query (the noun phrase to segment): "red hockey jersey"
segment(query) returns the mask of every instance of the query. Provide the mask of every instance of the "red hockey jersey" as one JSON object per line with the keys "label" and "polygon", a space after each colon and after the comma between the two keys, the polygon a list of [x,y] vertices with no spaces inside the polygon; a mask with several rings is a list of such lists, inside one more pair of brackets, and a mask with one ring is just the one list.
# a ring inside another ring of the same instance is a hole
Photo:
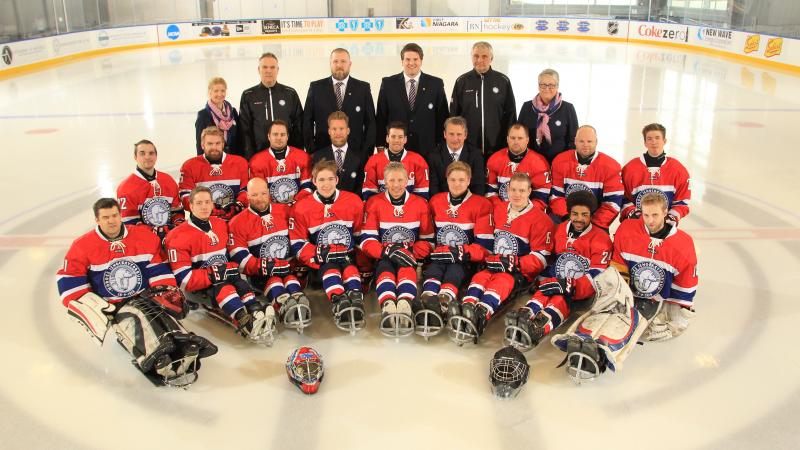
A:
{"label": "red hockey jersey", "polygon": [[103,236],[98,227],[75,240],[68,250],[63,265],[57,272],[57,285],[62,302],[65,306],[87,293],[92,292],[112,303],[135,296],[150,286],[176,286],[176,281],[162,257],[160,239],[151,231],[144,227],[130,226],[123,225],[123,239],[111,242]]}
{"label": "red hockey jersey", "polygon": [[209,220],[212,229],[207,233],[194,224],[191,218],[168,233],[165,241],[169,262],[177,282],[182,289],[189,291],[196,291],[210,287],[212,283],[209,279],[205,268],[216,264],[224,264],[228,262],[226,247],[229,238],[227,223],[223,220],[212,216]]}
{"label": "red hockey jersey", "polygon": [[261,177],[267,181],[271,196],[272,202],[288,204],[302,199],[313,191],[311,180],[311,157],[302,150],[292,147],[287,147],[284,160],[277,160],[274,153],[271,149],[260,151],[250,159],[250,177]]}
{"label": "red hockey jersey", "polygon": [[642,219],[631,219],[623,222],[615,232],[613,262],[627,268],[630,275],[630,286],[635,296],[659,301],[664,300],[688,307],[692,306],[698,282],[696,253],[692,238],[686,233],[673,226],[667,237],[662,240],[651,237]]}
{"label": "red hockey jersey", "polygon": [[137,169],[117,187],[117,197],[123,222],[131,225],[143,223],[152,227],[161,227],[169,224],[172,212],[181,211],[182,207],[178,191],[178,185],[171,176],[163,172],[156,171],[154,181],[147,181]]}
{"label": "red hockey jersey", "polygon": [[561,153],[554,158],[552,165],[552,188],[550,198],[550,211],[557,216],[562,217],[568,214],[566,196],[579,190],[586,190],[593,193],[597,201],[598,208],[592,217],[592,223],[607,230],[620,212],[624,191],[621,176],[621,167],[617,161],[602,152],[595,152],[590,163],[586,165],[579,164],[576,150]]}
{"label": "red hockey jersey", "polygon": [[510,202],[503,202],[495,205],[493,216],[494,225],[493,248],[492,253],[500,255],[519,255],[519,267],[522,274],[531,282],[546,266],[547,260],[553,250],[553,223],[547,215],[539,209],[533,206],[532,202],[515,217],[509,221]]}
{"label": "red hockey jersey", "polygon": [[576,237],[569,237],[568,232],[571,222],[567,221],[557,225],[554,237],[554,245],[552,261],[543,272],[541,276],[568,279],[572,279],[574,288],[572,299],[579,300],[590,298],[595,293],[593,279],[608,267],[611,260],[613,247],[608,233],[591,225]]}
{"label": "red hockey jersey", "polygon": [[650,192],[658,192],[665,196],[668,205],[669,213],[679,220],[689,214],[689,202],[691,198],[691,193],[689,173],[679,161],[667,156],[661,166],[648,168],[643,155],[630,161],[622,168],[622,178],[624,186],[624,199],[620,218],[626,218],[633,209],[641,210],[641,197]]}
{"label": "red hockey jersey", "polygon": [[[407,189],[409,193],[418,194],[427,200],[429,192],[429,168],[427,163],[422,156],[415,152],[404,149],[400,162],[404,165],[408,173],[408,185]],[[384,169],[390,161],[387,155],[388,150],[385,150],[370,157],[365,165],[365,177],[362,188],[362,197],[365,201],[377,193],[385,191]]]}
{"label": "red hockey jersey", "polygon": [[520,163],[511,162],[508,148],[504,148],[491,156],[487,162],[487,196],[496,205],[509,200],[507,191],[509,182],[513,174],[519,172],[527,173],[531,177],[532,187],[531,199],[539,210],[546,211],[551,189],[551,178],[549,165],[544,157],[532,150],[528,149],[526,154]]}
{"label": "red hockey jersey", "polygon": [[291,257],[291,249],[289,239],[289,221],[290,211],[287,205],[275,203],[270,205],[268,214],[260,215],[250,207],[242,211],[228,223],[230,238],[228,244],[229,258],[239,264],[240,272],[249,275],[260,275],[260,258],[282,259],[286,260]]}
{"label": "red hockey jersey", "polygon": [[360,242],[361,248],[369,257],[379,259],[384,246],[393,243],[402,243],[413,248],[414,256],[418,259],[422,259],[428,256],[431,252],[434,239],[434,231],[428,204],[423,198],[409,193],[405,193],[405,202],[398,206],[392,205],[388,192],[373,197],[366,203],[364,219]]}
{"label": "red hockey jersey", "polygon": [[350,192],[337,190],[335,194],[333,203],[329,205],[324,204],[316,191],[311,195],[297,202],[293,207],[289,224],[289,234],[292,250],[299,260],[304,264],[315,269],[319,267],[313,260],[316,254],[317,245],[343,245],[351,249],[356,248],[356,240],[360,234],[363,217],[363,203],[359,197]]}
{"label": "red hockey jersey", "polygon": [[179,186],[181,199],[185,210],[189,211],[189,196],[192,190],[199,185],[208,187],[212,192],[212,197],[215,203],[222,206],[238,200],[244,205],[248,205],[246,186],[249,179],[249,168],[246,160],[240,156],[223,153],[222,164],[210,164],[203,154],[187,160],[182,166]]}
{"label": "red hockey jersey", "polygon": [[435,235],[435,246],[455,246],[462,245],[472,261],[483,261],[488,252],[491,252],[493,243],[492,204],[485,197],[468,193],[466,198],[457,206],[450,205],[450,192],[442,192],[433,196],[429,202],[430,214],[433,219]]}

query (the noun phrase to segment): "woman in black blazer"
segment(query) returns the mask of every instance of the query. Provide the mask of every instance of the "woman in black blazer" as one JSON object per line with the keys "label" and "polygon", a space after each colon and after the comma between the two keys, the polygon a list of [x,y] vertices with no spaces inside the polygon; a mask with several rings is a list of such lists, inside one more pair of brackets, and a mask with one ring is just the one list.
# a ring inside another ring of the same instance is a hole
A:
{"label": "woman in black blazer", "polygon": [[239,116],[237,111],[229,102],[225,100],[227,91],[227,85],[224,79],[220,77],[215,77],[210,80],[208,87],[208,100],[204,108],[198,111],[195,124],[196,132],[196,149],[198,155],[203,154],[200,137],[202,132],[206,127],[215,126],[221,129],[225,136],[225,152],[242,156],[242,150],[238,130]]}
{"label": "woman in black blazer", "polygon": [[539,74],[538,78],[539,94],[531,101],[525,102],[522,106],[518,120],[528,128],[530,139],[529,147],[541,154],[551,163],[558,154],[566,150],[575,149],[574,139],[579,125],[574,106],[570,103],[562,100],[559,90],[559,75],[554,69],[546,69]]}

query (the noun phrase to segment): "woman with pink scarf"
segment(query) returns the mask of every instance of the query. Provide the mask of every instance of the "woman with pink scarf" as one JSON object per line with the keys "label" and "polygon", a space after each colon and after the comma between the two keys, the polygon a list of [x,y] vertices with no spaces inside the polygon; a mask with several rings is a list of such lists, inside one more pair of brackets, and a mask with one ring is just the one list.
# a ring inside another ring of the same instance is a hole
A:
{"label": "woman with pink scarf", "polygon": [[534,99],[523,104],[519,115],[518,121],[528,128],[530,137],[529,147],[542,155],[551,163],[557,154],[567,150],[575,149],[574,139],[579,126],[577,116],[573,105],[563,100],[559,89],[559,75],[554,69],[546,69],[538,75],[538,85],[539,93]]}
{"label": "woman with pink scarf", "polygon": [[215,126],[224,132],[225,152],[242,156],[242,148],[238,134],[238,128],[239,116],[237,111],[229,102],[225,100],[227,91],[227,83],[222,77],[213,77],[208,84],[208,100],[204,108],[198,111],[195,124],[196,132],[196,148],[198,156],[204,153],[200,145],[201,140],[200,138],[202,130],[210,126]]}

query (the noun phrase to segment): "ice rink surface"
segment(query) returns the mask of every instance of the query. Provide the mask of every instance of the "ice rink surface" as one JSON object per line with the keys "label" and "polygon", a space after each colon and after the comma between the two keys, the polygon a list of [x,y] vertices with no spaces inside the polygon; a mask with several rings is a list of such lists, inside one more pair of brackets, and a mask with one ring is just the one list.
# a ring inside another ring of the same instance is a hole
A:
{"label": "ice rink surface", "polygon": [[[337,45],[351,50],[352,76],[370,82],[376,100],[381,77],[399,72],[401,40],[261,40],[257,41],[153,48],[98,57],[0,81],[0,132],[5,142],[2,191],[10,195],[0,214],[0,290],[2,294],[0,400],[0,448],[274,448],[278,449],[573,448],[799,448],[800,356],[796,346],[800,299],[796,293],[800,263],[800,190],[797,183],[797,129],[800,124],[800,77],[740,62],[658,47],[546,39],[495,39],[494,68],[510,76],[519,106],[536,93],[536,74],[548,66],[560,71],[562,97],[575,105],[580,122],[598,128],[599,149],[624,163],[644,152],[640,130],[645,123],[660,122],[668,129],[667,155],[678,157],[690,171],[693,186],[692,211],[680,226],[694,237],[700,264],[700,283],[695,301],[697,314],[686,334],[671,342],[639,346],[618,373],[607,373],[592,384],[576,387],[558,367],[563,355],[547,342],[527,354],[533,374],[520,396],[511,402],[494,400],[488,386],[488,361],[501,344],[502,320],[492,321],[480,345],[458,348],[442,334],[427,343],[417,336],[396,342],[377,333],[378,313],[371,293],[368,329],[351,338],[333,327],[329,306],[316,296],[314,323],[304,336],[284,330],[273,348],[250,346],[223,325],[196,311],[185,321],[190,329],[215,341],[221,352],[203,362],[199,381],[186,391],[154,387],[136,370],[111,335],[101,350],[68,318],[58,298],[54,276],[71,241],[94,225],[90,206],[97,197],[113,195],[116,184],[133,171],[132,143],[146,137],[159,146],[159,169],[175,174],[183,161],[194,155],[194,119],[206,100],[207,81],[218,75],[228,80],[228,99],[238,108],[240,91],[258,83],[257,57],[267,50],[280,56],[279,82],[295,87],[304,100],[309,82],[329,75],[328,54]],[[423,71],[443,78],[448,95],[457,76],[470,69],[470,40],[420,39],[425,52]],[[311,344],[323,354],[327,374],[318,395],[306,397],[287,381],[284,364],[292,348]]]}

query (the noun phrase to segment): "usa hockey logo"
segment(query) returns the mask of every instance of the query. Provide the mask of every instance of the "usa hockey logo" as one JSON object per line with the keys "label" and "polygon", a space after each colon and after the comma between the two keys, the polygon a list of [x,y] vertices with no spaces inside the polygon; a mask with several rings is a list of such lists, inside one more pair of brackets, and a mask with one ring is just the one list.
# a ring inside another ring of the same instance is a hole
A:
{"label": "usa hockey logo", "polygon": [[577,28],[579,32],[583,33],[587,33],[590,29],[590,22],[586,21],[580,21]]}
{"label": "usa hockey logo", "polygon": [[345,226],[341,224],[327,224],[319,233],[317,243],[324,246],[337,245],[342,245],[350,248],[352,243],[351,235],[349,229]]}
{"label": "usa hockey logo", "polygon": [[289,203],[298,192],[298,186],[295,180],[290,178],[280,178],[269,184],[270,193],[275,202],[281,203]]}
{"label": "usa hockey logo", "polygon": [[438,230],[436,234],[437,245],[455,246],[468,244],[469,242],[467,234],[460,228],[454,225],[446,225]]}
{"label": "usa hockey logo", "polygon": [[225,256],[221,254],[216,254],[214,255],[213,255],[201,265],[203,266],[201,267],[206,268],[215,265],[225,264],[228,262]]}
{"label": "usa hockey logo", "polygon": [[402,244],[410,243],[415,241],[415,237],[413,232],[406,227],[397,225],[398,226],[393,226],[384,232],[381,239],[383,243],[404,243]]}
{"label": "usa hockey logo", "polygon": [[285,236],[271,236],[264,242],[262,244],[260,248],[259,254],[261,258],[283,259],[287,257],[289,252],[289,239]]}
{"label": "usa hockey logo", "polygon": [[519,246],[517,239],[512,233],[502,230],[495,230],[494,237],[494,244],[493,253],[499,255],[514,255],[518,254]]}
{"label": "usa hockey logo", "polygon": [[665,270],[651,261],[646,261],[635,264],[630,271],[634,289],[634,295],[638,297],[647,298],[651,298],[661,292],[665,283]]}
{"label": "usa hockey logo", "polygon": [[131,261],[124,259],[119,259],[112,262],[103,274],[103,284],[105,288],[112,296],[124,298],[129,297],[138,292],[142,289],[143,277],[141,270],[137,264]]}
{"label": "usa hockey logo", "polygon": [[652,187],[646,188],[641,191],[637,193],[635,203],[636,209],[641,210],[641,204],[642,198],[646,195],[650,193],[657,193],[665,199],[667,205],[669,206],[670,202],[669,198],[667,196],[664,192],[659,189]]}
{"label": "usa hockey logo", "polygon": [[579,255],[572,253],[562,253],[556,260],[555,268],[556,278],[573,279],[577,279],[583,277],[589,269],[589,261],[585,258]]}
{"label": "usa hockey logo", "polygon": [[216,183],[208,187],[211,191],[212,195],[212,200],[216,205],[225,206],[233,202],[234,200],[234,195],[233,191],[231,187],[225,184],[220,183]]}
{"label": "usa hockey logo", "polygon": [[540,20],[536,21],[536,30],[541,31],[546,31],[548,28],[548,21],[546,20]]}
{"label": "usa hockey logo", "polygon": [[170,209],[170,205],[166,198],[162,197],[155,197],[146,200],[142,207],[141,214],[143,222],[148,225],[156,227],[160,227],[165,225],[169,222]]}
{"label": "usa hockey logo", "polygon": [[556,29],[561,32],[565,32],[569,30],[569,21],[565,20],[561,20],[557,22],[557,26]]}

